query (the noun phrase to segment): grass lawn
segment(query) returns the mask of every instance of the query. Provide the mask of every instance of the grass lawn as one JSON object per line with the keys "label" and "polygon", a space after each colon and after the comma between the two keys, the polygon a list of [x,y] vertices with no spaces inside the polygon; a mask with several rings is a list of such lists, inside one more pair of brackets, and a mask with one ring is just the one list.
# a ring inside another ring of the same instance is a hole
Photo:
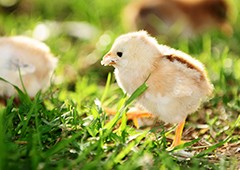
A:
{"label": "grass lawn", "polygon": [[[50,1],[38,0],[22,0],[17,4],[7,7],[0,3],[0,35],[5,36],[21,34],[40,38],[50,47],[52,51],[59,59],[53,83],[46,92],[40,93],[32,100],[26,94],[19,92],[20,105],[14,102],[14,98],[9,98],[5,106],[0,104],[0,170],[33,169],[143,169],[153,170],[178,169],[230,169],[234,170],[240,168],[240,61],[240,2],[236,0],[230,0],[233,4],[231,22],[234,32],[230,38],[215,30],[211,31],[191,39],[175,38],[162,36],[158,38],[159,42],[184,51],[195,57],[205,64],[210,78],[215,88],[213,97],[196,112],[189,116],[184,130],[183,137],[187,142],[178,149],[183,149],[194,156],[190,157],[183,157],[176,151],[167,151],[174,133],[174,126],[159,122],[155,126],[138,129],[134,128],[132,122],[127,122],[125,114],[128,108],[133,105],[135,96],[128,97],[119,89],[112,74],[113,69],[109,67],[101,67],[100,62],[103,55],[109,50],[114,39],[121,34],[126,32],[124,24],[121,20],[121,12],[123,8],[129,1],[93,0],[54,0]],[[118,114],[110,120],[101,107],[106,106],[119,110]],[[120,118],[122,123],[117,123]]]}

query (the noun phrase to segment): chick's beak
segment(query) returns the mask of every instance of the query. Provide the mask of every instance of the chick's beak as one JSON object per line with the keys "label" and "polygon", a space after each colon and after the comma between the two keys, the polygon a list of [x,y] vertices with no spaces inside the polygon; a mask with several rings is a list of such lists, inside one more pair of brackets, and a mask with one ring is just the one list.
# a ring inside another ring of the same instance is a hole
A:
{"label": "chick's beak", "polygon": [[111,65],[109,66],[114,65],[115,65],[118,60],[118,58],[111,53],[107,53],[103,58],[101,62],[102,65],[106,66]]}

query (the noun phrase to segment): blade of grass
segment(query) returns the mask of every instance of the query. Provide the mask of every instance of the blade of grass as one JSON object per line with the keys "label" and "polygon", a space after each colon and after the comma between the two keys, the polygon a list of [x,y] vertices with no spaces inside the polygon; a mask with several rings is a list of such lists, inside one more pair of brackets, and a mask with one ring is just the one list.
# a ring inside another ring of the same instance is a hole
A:
{"label": "blade of grass", "polygon": [[105,88],[102,96],[100,101],[101,101],[102,104],[105,99],[109,90],[112,77],[112,75],[113,74],[109,73],[107,79]]}
{"label": "blade of grass", "polygon": [[224,62],[226,59],[228,55],[229,50],[230,49],[226,46],[223,51],[221,57],[221,63],[220,74],[219,72],[220,76],[221,88],[224,89],[228,88],[226,86],[226,78],[224,66]]}
{"label": "blade of grass", "polygon": [[194,156],[194,158],[198,158],[202,157],[211,153],[218,148],[222,146],[226,143],[230,141],[231,140],[231,136],[228,136],[226,139],[218,143],[216,143],[216,144],[211,146],[207,149]]}
{"label": "blade of grass", "polygon": [[127,121],[127,117],[125,112],[122,116],[121,120],[121,124],[119,128],[118,127],[118,132],[121,137],[122,135],[121,136],[122,132],[126,129]]}
{"label": "blade of grass", "polygon": [[20,101],[24,102],[22,103],[27,103],[31,102],[31,100],[29,96],[28,97],[27,93],[25,93],[17,86],[4,79],[1,77],[0,76],[0,80],[5,82],[6,83],[7,83],[14,87],[15,89],[18,93]]}
{"label": "blade of grass", "polygon": [[139,144],[141,140],[145,137],[148,132],[149,131],[145,131],[145,132],[136,138],[136,140],[134,140],[127,145],[116,157],[114,160],[115,164],[116,163],[122,162],[121,161],[129,152],[131,152],[134,147]]}
{"label": "blade of grass", "polygon": [[68,148],[66,147],[77,138],[82,135],[82,132],[79,132],[75,134],[74,135],[67,139],[64,139],[55,145],[44,153],[43,152],[44,157],[49,157],[58,152],[64,149],[64,148]]}
{"label": "blade of grass", "polygon": [[205,34],[203,37],[203,51],[209,56],[211,56],[212,53],[211,50],[212,43],[211,38],[209,35],[210,34]]}
{"label": "blade of grass", "polygon": [[133,101],[134,100],[142,94],[143,94],[148,87],[145,81],[141,86],[139,86],[127,100],[124,105],[125,108],[129,106]]}
{"label": "blade of grass", "polygon": [[21,132],[22,130],[22,135],[24,136],[26,134],[28,126],[28,124],[30,120],[34,113],[37,113],[38,108],[38,104],[36,98],[32,103],[32,104],[27,114],[27,117],[25,121],[22,121],[23,124],[22,128]]}
{"label": "blade of grass", "polygon": [[[34,114],[35,118],[35,125],[37,133],[36,132],[35,137],[37,142],[40,146],[42,148],[41,136],[40,138],[41,134],[41,133],[39,129],[40,123],[39,122],[39,118],[38,114],[39,114],[36,110],[35,112],[35,116]],[[41,93],[37,93],[37,94],[34,99],[35,101],[36,99],[36,103],[40,103],[40,97]]]}
{"label": "blade of grass", "polygon": [[74,167],[82,161],[87,159],[89,153],[95,149],[96,149],[96,148],[98,145],[98,143],[96,142],[92,144],[86,149],[85,149],[78,154],[80,155],[76,158],[78,159],[76,159],[70,163],[69,168],[69,169],[73,169],[71,168]]}
{"label": "blade of grass", "polygon": [[172,150],[170,151],[173,151],[185,148],[190,146],[196,143],[200,140],[202,139],[200,138],[196,138],[198,139],[195,139],[189,142],[187,142],[183,144],[177,146]]}
{"label": "blade of grass", "polygon": [[27,91],[23,82],[22,76],[21,73],[20,67],[18,67],[18,71],[21,84],[23,88],[24,93],[27,94]]}
{"label": "blade of grass", "polygon": [[39,148],[43,148],[42,147],[38,147],[39,139],[39,134],[33,134],[32,137],[31,146],[31,150],[29,154],[30,154],[31,161],[31,165],[32,169],[37,169],[37,167],[40,161],[41,153],[39,150]]}
{"label": "blade of grass", "polygon": [[147,88],[148,87],[145,82],[141,85],[141,86],[136,89],[133,93],[126,101],[120,109],[116,114],[112,120],[107,123],[104,127],[104,129],[111,129],[120,119],[124,113],[126,113],[127,108],[133,101],[135,99],[141,95]]}
{"label": "blade of grass", "polygon": [[231,130],[227,137],[222,141],[218,143],[215,143],[217,144],[211,146],[207,149],[194,156],[195,157],[197,158],[202,157],[210,153],[216,149],[222,146],[226,143],[230,141],[232,138],[232,134],[233,134],[235,129],[239,123],[240,121],[240,114],[237,119],[234,124],[234,125]]}
{"label": "blade of grass", "polygon": [[1,149],[0,156],[0,169],[5,169],[6,165],[6,154],[7,154],[6,150],[5,135],[4,119],[5,109],[0,109],[0,151]]}

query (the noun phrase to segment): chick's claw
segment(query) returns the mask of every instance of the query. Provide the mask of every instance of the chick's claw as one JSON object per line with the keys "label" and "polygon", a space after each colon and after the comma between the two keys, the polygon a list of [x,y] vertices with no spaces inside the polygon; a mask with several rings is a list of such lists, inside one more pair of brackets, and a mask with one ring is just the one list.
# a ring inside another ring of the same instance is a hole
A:
{"label": "chick's claw", "polygon": [[[130,111],[126,113],[127,119],[127,120],[132,121],[133,121],[134,126],[138,129],[142,126],[143,126],[144,123],[141,122],[141,118],[142,119],[154,118],[153,114],[149,113],[145,111]],[[106,114],[111,115],[115,115],[116,113],[116,111],[112,109],[108,108],[103,109],[105,110]]]}
{"label": "chick's claw", "polygon": [[154,116],[150,113],[142,111],[134,111],[130,112],[127,112],[127,118],[128,120],[132,120],[135,127],[138,129],[142,126],[140,123],[140,119],[153,118]]}
{"label": "chick's claw", "polygon": [[185,120],[181,122],[177,125],[175,132],[175,135],[173,141],[171,145],[167,150],[171,150],[175,148],[177,146],[183,143],[182,139],[181,141],[183,129],[185,124]]}

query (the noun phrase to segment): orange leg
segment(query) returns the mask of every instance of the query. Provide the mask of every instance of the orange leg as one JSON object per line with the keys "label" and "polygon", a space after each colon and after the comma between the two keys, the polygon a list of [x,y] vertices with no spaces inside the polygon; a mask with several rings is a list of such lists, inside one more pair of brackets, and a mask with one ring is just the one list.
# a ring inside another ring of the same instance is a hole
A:
{"label": "orange leg", "polygon": [[176,128],[174,140],[173,140],[172,144],[169,149],[170,150],[177,146],[181,144],[182,141],[181,141],[183,129],[185,124],[185,120],[181,122],[177,125],[177,127]]}
{"label": "orange leg", "polygon": [[[128,112],[126,113],[127,117],[128,120],[132,120],[134,125],[136,128],[140,128],[140,126],[138,122],[138,119],[141,118],[150,118],[154,116],[150,113],[143,111],[130,111],[132,112]],[[106,108],[103,110],[105,110],[107,114],[111,115],[115,115],[116,113],[117,112],[112,109]]]}
{"label": "orange leg", "polygon": [[138,120],[140,118],[150,118],[154,116],[150,113],[143,111],[133,111],[131,112],[127,112],[127,118],[128,120],[132,120],[134,125],[135,125],[136,128],[140,128],[140,126]]}

